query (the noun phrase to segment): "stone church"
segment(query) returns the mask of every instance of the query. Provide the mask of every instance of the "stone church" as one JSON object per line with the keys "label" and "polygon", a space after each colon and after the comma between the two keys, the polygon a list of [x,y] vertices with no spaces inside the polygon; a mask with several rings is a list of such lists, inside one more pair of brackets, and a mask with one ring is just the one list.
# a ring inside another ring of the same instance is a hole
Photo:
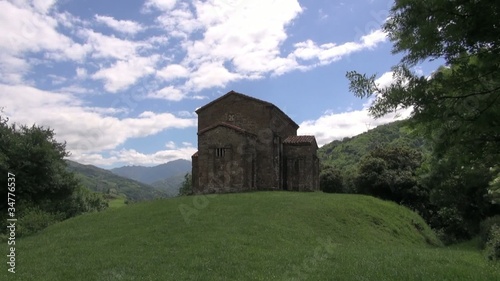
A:
{"label": "stone church", "polygon": [[194,193],[207,193],[236,192],[256,190],[284,190],[307,191],[319,190],[319,160],[317,156],[318,147],[314,136],[297,136],[298,125],[274,104],[239,93],[231,91],[226,94],[196,110],[198,117],[198,150],[192,157],[192,180]]}

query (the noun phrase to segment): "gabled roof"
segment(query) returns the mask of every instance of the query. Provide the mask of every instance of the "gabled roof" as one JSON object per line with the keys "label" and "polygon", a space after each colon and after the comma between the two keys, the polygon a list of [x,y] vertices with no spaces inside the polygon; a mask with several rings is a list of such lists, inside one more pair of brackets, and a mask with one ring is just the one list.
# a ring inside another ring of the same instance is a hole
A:
{"label": "gabled roof", "polygon": [[192,155],[192,159],[194,157],[198,157],[198,151],[197,151]]}
{"label": "gabled roof", "polygon": [[201,135],[206,132],[221,126],[234,130],[241,133],[253,136],[257,136],[256,135],[245,130],[239,127],[232,124],[227,123],[223,122],[221,122],[214,125],[207,127],[203,129],[198,132],[198,135]]}
{"label": "gabled roof", "polygon": [[276,108],[287,120],[297,128],[300,126],[297,124],[287,115],[278,107],[271,103],[240,93],[239,93],[232,90],[231,91],[220,97],[214,100],[199,108],[195,111],[198,114],[212,105],[224,99],[233,95],[237,95],[243,98],[257,102],[273,108]]}
{"label": "gabled roof", "polygon": [[315,145],[317,148],[317,145],[315,137],[311,135],[302,135],[300,136],[290,136],[286,138],[283,142],[283,144],[294,145]]}

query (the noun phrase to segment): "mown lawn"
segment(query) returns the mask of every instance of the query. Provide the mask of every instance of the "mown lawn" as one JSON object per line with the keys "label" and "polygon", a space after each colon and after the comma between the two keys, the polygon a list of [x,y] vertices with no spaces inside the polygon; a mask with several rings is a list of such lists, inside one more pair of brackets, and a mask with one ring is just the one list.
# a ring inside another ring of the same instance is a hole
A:
{"label": "mown lawn", "polygon": [[18,240],[16,274],[9,274],[6,269],[0,275],[0,280],[441,280],[500,280],[500,266],[486,260],[482,254],[471,245],[450,248],[439,246],[439,242],[419,216],[398,205],[366,196],[311,193],[274,192],[249,193],[175,198],[135,204],[95,214],[85,215],[54,225],[34,236]]}

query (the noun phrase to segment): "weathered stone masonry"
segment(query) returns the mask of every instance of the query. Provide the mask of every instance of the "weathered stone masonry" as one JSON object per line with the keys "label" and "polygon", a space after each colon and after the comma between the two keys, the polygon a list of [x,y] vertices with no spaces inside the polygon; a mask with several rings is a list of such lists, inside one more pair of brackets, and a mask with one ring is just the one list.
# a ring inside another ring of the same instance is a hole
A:
{"label": "weathered stone masonry", "polygon": [[195,193],[232,192],[255,190],[293,190],[302,191],[319,189],[319,161],[317,155],[317,144],[314,136],[297,136],[298,125],[277,107],[270,103],[232,91],[198,109],[198,150],[192,157],[192,166],[193,189]]}

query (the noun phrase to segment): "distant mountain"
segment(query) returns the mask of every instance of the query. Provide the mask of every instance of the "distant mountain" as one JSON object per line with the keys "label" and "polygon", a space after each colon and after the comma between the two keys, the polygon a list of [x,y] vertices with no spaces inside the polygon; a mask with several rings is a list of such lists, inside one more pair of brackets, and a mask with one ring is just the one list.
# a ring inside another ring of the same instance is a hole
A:
{"label": "distant mountain", "polygon": [[184,176],[186,173],[191,172],[191,161],[180,159],[159,165],[151,167],[137,166],[127,166],[116,168],[109,170],[114,174],[131,179],[147,184],[152,184],[156,182],[163,181],[171,177]]}
{"label": "distant mountain", "polygon": [[151,200],[156,198],[169,197],[168,193],[149,185],[123,177],[116,175],[108,170],[103,169],[90,165],[84,165],[70,160],[66,160],[69,170],[75,173],[80,180],[82,184],[91,190],[104,193],[111,191],[114,193],[125,195],[129,201],[133,202],[147,200]]}
{"label": "distant mountain", "polygon": [[179,190],[184,180],[184,177],[185,173],[169,177],[163,180],[158,181],[151,184],[154,187],[164,192],[169,196],[171,197],[176,196],[179,194]]}

